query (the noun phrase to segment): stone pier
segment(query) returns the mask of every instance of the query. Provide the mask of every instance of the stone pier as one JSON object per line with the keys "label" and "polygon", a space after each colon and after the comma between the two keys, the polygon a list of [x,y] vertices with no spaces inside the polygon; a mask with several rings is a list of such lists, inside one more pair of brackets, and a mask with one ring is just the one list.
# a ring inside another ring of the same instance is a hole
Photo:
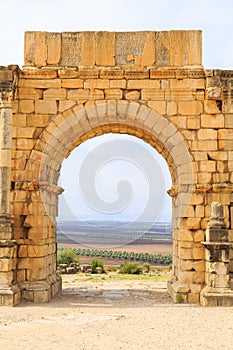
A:
{"label": "stone pier", "polygon": [[14,239],[14,235],[10,209],[11,169],[12,134],[12,104],[14,75],[14,69],[7,69],[0,72],[0,151],[0,305],[7,305],[12,306],[18,303],[20,296],[20,292],[18,286],[16,274],[17,262],[17,243]]}
{"label": "stone pier", "polygon": [[201,292],[201,304],[204,306],[233,306],[233,286],[231,277],[233,257],[233,242],[229,242],[228,235],[228,231],[226,228],[226,224],[224,220],[222,203],[212,202],[212,213],[206,232],[206,241],[202,243],[205,248],[205,261],[206,259],[205,276],[206,286]]}

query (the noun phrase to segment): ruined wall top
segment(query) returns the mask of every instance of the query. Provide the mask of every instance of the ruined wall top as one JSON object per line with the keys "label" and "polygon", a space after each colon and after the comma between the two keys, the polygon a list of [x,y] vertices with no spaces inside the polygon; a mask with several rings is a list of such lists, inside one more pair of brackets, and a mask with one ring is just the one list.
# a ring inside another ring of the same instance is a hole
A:
{"label": "ruined wall top", "polygon": [[65,32],[61,33],[43,32],[25,32],[24,60],[24,65],[28,67],[61,66],[72,67],[87,66],[91,67],[96,66],[151,66],[164,67],[200,66],[202,63],[202,32],[198,30],[176,30],[156,32],[152,31],[128,32]]}

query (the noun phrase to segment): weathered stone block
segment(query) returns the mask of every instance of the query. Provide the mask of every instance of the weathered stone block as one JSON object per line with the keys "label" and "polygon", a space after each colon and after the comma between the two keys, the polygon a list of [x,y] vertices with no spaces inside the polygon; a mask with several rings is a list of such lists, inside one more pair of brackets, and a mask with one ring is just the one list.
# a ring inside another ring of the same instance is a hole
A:
{"label": "weathered stone block", "polygon": [[219,114],[220,112],[220,111],[217,105],[216,101],[212,100],[205,100],[204,103],[204,109],[205,113],[212,114]]}
{"label": "weathered stone block", "polygon": [[149,80],[143,79],[141,80],[128,80],[127,84],[127,88],[130,89],[160,89],[160,82],[156,80]]}
{"label": "weathered stone block", "polygon": [[35,112],[38,114],[56,114],[57,112],[57,106],[56,101],[52,100],[36,100],[35,103]]}
{"label": "weathered stone block", "polygon": [[111,88],[117,88],[126,89],[126,85],[127,83],[126,79],[123,79],[119,80],[111,80],[109,81],[110,87]]}
{"label": "weathered stone block", "polygon": [[46,290],[42,291],[38,290],[39,291],[34,291],[33,296],[33,301],[36,303],[43,303],[48,302],[51,298],[51,292],[50,290]]}
{"label": "weathered stone block", "polygon": [[62,79],[61,83],[61,87],[64,88],[74,89],[79,88],[83,88],[83,86],[84,84],[82,79]]}
{"label": "weathered stone block", "polygon": [[61,38],[61,33],[47,33],[46,37],[47,45],[47,64],[50,65],[55,65],[59,64],[61,56],[61,43],[62,45]]}
{"label": "weathered stone block", "polygon": [[120,89],[106,89],[104,90],[105,98],[107,99],[118,100],[122,99],[122,90]]}
{"label": "weathered stone block", "polygon": [[28,257],[28,246],[26,245],[20,245],[18,252],[18,257],[20,258],[24,258]]}
{"label": "weathered stone block", "polygon": [[54,88],[61,88],[61,80],[59,79],[53,79],[49,80],[41,79],[30,79],[32,80],[24,79],[20,79],[18,84],[20,88],[35,88],[39,89]]}
{"label": "weathered stone block", "polygon": [[68,100],[61,100],[63,101],[59,101],[59,106],[58,111],[61,112],[62,112],[69,109],[75,105],[76,103],[76,101]]}
{"label": "weathered stone block", "polygon": [[24,57],[24,62],[25,66],[45,66],[47,61],[47,52],[46,37],[46,33],[44,32],[26,32],[25,35]]}
{"label": "weathered stone block", "polygon": [[110,83],[108,79],[91,79],[93,80],[88,80],[84,81],[84,89],[108,89]]}
{"label": "weathered stone block", "polygon": [[188,303],[199,303],[200,299],[200,293],[188,293]]}
{"label": "weathered stone block", "polygon": [[43,90],[42,89],[30,88],[20,88],[19,90],[18,88],[19,99],[33,100],[38,99],[42,99],[43,94]]}
{"label": "weathered stone block", "polygon": [[140,92],[136,90],[128,92],[125,93],[125,99],[128,100],[139,100],[140,98]]}
{"label": "weathered stone block", "polygon": [[177,106],[176,102],[172,101],[173,102],[167,102],[167,114],[171,116],[174,115],[178,114],[177,113]]}
{"label": "weathered stone block", "polygon": [[166,112],[166,102],[162,101],[149,101],[148,104],[149,107],[156,111],[160,114],[165,114]]}
{"label": "weathered stone block", "polygon": [[25,116],[26,122],[25,126],[26,124],[29,127],[45,127],[49,119],[49,115],[47,114],[42,114],[36,115],[38,114],[31,114],[33,115],[29,115]]}
{"label": "weathered stone block", "polygon": [[178,102],[178,112],[182,115],[197,115],[201,114],[203,110],[203,106],[201,101],[191,101],[183,102],[185,101],[182,101]]}
{"label": "weathered stone block", "polygon": [[153,89],[142,89],[141,94],[142,99],[145,100],[159,100],[165,102],[163,101],[164,99],[164,91]]}
{"label": "weathered stone block", "polygon": [[212,140],[217,139],[217,131],[213,129],[209,129],[205,128],[207,129],[200,129],[197,134],[199,140]]}
{"label": "weathered stone block", "polygon": [[203,114],[202,116],[201,114],[201,127],[206,128],[223,128],[224,126],[224,116],[222,114],[216,115]]}
{"label": "weathered stone block", "polygon": [[[62,89],[64,88],[56,89],[53,88],[45,90],[43,96],[44,96],[44,100],[62,100],[66,99],[66,89]],[[48,111],[47,113],[49,113]]]}
{"label": "weathered stone block", "polygon": [[33,113],[35,108],[34,105],[34,101],[32,100],[23,100],[19,102],[19,112],[24,113]]}
{"label": "weathered stone block", "polygon": [[95,61],[96,65],[101,66],[115,66],[115,33],[111,32],[96,32],[95,35]]}

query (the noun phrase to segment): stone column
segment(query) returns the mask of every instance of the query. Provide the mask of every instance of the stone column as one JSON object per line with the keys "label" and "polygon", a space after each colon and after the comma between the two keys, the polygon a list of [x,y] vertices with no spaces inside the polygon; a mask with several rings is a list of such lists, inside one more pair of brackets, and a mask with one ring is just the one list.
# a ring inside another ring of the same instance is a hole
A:
{"label": "stone column", "polygon": [[233,243],[228,241],[228,229],[227,231],[223,215],[223,207],[221,203],[213,202],[211,206],[211,217],[206,230],[206,241],[202,243],[205,248],[205,262],[206,266],[205,271],[205,279],[206,285],[201,292],[200,298],[202,306],[233,306],[233,291],[231,288],[231,282],[229,270],[229,265],[233,249]]}
{"label": "stone column", "polygon": [[10,184],[11,162],[12,132],[12,108],[11,104],[12,94],[12,85],[14,78],[14,74],[12,70],[7,68],[1,68],[0,73],[0,305],[7,306],[12,306],[18,303],[20,296],[19,288],[18,287],[15,276],[17,260],[17,245],[15,240],[13,240],[13,231],[11,222],[10,207]]}
{"label": "stone column", "polygon": [[0,94],[0,239],[12,239],[12,230],[10,216],[10,182],[11,160],[11,145],[12,111],[10,97],[10,92],[2,91]]}

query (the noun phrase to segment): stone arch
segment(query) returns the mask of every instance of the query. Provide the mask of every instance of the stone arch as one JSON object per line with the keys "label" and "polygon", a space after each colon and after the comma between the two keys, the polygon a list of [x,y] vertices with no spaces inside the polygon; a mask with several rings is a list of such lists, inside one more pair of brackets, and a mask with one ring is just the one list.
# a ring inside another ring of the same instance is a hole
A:
{"label": "stone arch", "polygon": [[[227,240],[231,247],[233,222],[232,199],[232,129],[231,87],[232,71],[204,70],[201,61],[201,31],[170,31],[164,32],[127,33],[95,32],[91,34],[94,51],[90,54],[86,33],[61,33],[29,32],[25,34],[25,63],[22,71],[16,66],[1,67],[1,80],[0,106],[2,138],[0,148],[0,200],[2,204],[0,216],[1,256],[2,271],[1,276],[0,305],[16,305],[21,298],[33,301],[48,301],[61,287],[60,280],[56,273],[56,231],[57,197],[62,190],[57,184],[62,161],[80,143],[96,135],[112,132],[128,133],[149,142],[167,161],[174,185],[169,193],[172,197],[173,215],[173,275],[169,284],[169,290],[174,300],[182,295],[182,301],[214,305],[219,305],[219,300],[225,304],[232,303],[232,253],[226,265],[224,290],[212,289],[215,284],[215,274],[209,273],[208,261],[210,245],[202,243],[206,240],[205,232],[211,213],[212,202],[222,203],[228,234]],[[157,56],[152,48],[162,49],[161,36],[168,44],[166,58]],[[207,289],[200,295],[205,284]],[[222,281],[222,274],[217,277]]]}
{"label": "stone arch", "polygon": [[[56,220],[58,204],[58,194],[63,191],[57,184],[61,165],[64,158],[68,156],[72,150],[85,140],[106,133],[125,133],[139,137],[152,145],[165,159],[169,167],[173,183],[170,193],[172,197],[173,215],[173,271],[172,284],[177,283],[180,270],[180,244],[182,234],[180,224],[189,209],[190,200],[195,182],[195,168],[193,167],[192,156],[183,136],[173,123],[153,110],[140,103],[124,101],[97,101],[89,102],[84,105],[78,105],[53,118],[41,134],[32,151],[27,164],[27,174],[30,173],[37,190],[40,194],[40,204],[44,206],[43,219],[47,221],[43,228],[43,234],[39,233],[40,217],[34,216],[37,200],[31,199],[33,211],[27,213],[24,225],[29,228],[29,236],[35,241],[46,238],[53,242],[52,254],[45,254],[46,263],[50,268],[45,270],[42,274],[40,269],[38,280],[41,280],[43,276],[54,282],[48,282],[48,286],[52,283],[52,288],[48,287],[49,292],[45,292],[45,300],[49,300],[51,296],[55,294],[56,288],[60,288],[60,283],[56,275],[56,248]],[[32,271],[32,279],[37,279],[38,273]],[[33,281],[29,287],[32,288]],[[24,284],[22,282],[21,290]]]}
{"label": "stone arch", "polygon": [[[55,174],[60,168],[63,159],[68,157],[69,153],[82,142],[90,138],[106,133],[125,133],[136,136],[151,144],[166,160],[170,170],[174,185],[194,185],[195,179],[191,153],[183,136],[171,121],[141,103],[123,101],[103,101],[89,102],[84,105],[79,105],[68,110],[54,118],[47,126],[39,138],[31,154],[27,167],[33,170],[33,166],[40,164],[38,176],[41,182],[46,181],[52,184],[56,184],[57,179]],[[48,162],[50,171],[45,172],[42,165],[46,164],[48,171]]]}

